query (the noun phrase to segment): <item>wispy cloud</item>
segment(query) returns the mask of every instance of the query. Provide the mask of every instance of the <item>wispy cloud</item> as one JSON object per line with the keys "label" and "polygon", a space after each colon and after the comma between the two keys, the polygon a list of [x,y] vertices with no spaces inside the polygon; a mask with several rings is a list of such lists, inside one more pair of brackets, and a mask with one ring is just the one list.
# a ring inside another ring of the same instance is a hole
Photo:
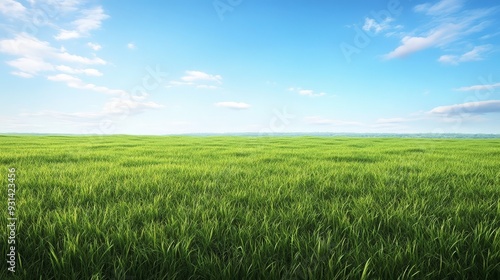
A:
{"label": "wispy cloud", "polygon": [[0,40],[0,51],[11,55],[27,57],[37,57],[43,59],[51,59],[73,63],[88,64],[98,64],[103,65],[107,63],[103,59],[96,57],[90,58],[71,54],[63,49],[57,49],[51,46],[49,42],[42,41],[33,36],[24,33],[16,35],[15,39],[8,39]]}
{"label": "wispy cloud", "polygon": [[[391,52],[384,56],[386,59],[401,58],[413,53],[420,51],[445,42],[446,40],[450,40],[450,34],[455,34],[457,28],[453,25],[448,25],[436,30],[431,31],[429,35],[423,37],[405,36],[401,41],[401,45]],[[448,36],[448,39],[445,38]]]}
{"label": "wispy cloud", "polygon": [[[435,4],[428,3],[415,6],[414,11],[422,13],[430,17],[427,25],[417,28],[411,32],[406,32],[401,39],[401,44],[392,51],[383,56],[387,59],[401,58],[420,51],[431,48],[443,48],[448,46],[453,43],[459,45],[470,40],[469,35],[483,31],[487,26],[493,23],[487,19],[495,13],[495,8],[485,9],[464,9],[464,1],[458,0],[442,0]],[[454,63],[459,58],[444,55],[439,59],[441,62],[450,63]],[[463,57],[469,61],[473,61],[473,58]]]}
{"label": "wispy cloud", "polygon": [[324,96],[327,94],[323,92],[317,93],[316,94],[314,90],[298,88],[290,87],[288,90],[292,92],[298,93],[299,95],[313,97],[319,97]]}
{"label": "wispy cloud", "polygon": [[173,80],[168,83],[167,87],[182,86],[192,86],[196,88],[203,89],[217,89],[222,83],[223,79],[221,75],[215,75],[200,71],[190,70],[185,72],[185,75],[178,80]]}
{"label": "wispy cloud", "polygon": [[444,106],[437,107],[431,110],[430,113],[436,115],[448,115],[452,116],[464,114],[475,114],[496,113],[500,113],[500,100],[489,100],[487,101],[470,102],[459,104]]}
{"label": "wispy cloud", "polygon": [[47,71],[53,71],[54,69],[53,65],[44,61],[43,59],[35,57],[22,57],[17,59],[6,62],[10,66],[17,69],[19,71],[13,72],[17,75],[23,77],[28,78],[35,76],[38,72]]}
{"label": "wispy cloud", "polygon": [[62,72],[72,74],[84,74],[88,76],[101,76],[104,74],[103,73],[96,69],[89,68],[83,69],[78,69],[72,68],[68,66],[64,65],[58,65],[60,66],[56,66],[55,69]]}
{"label": "wispy cloud", "polygon": [[454,13],[458,11],[462,8],[464,4],[464,0],[442,0],[434,4],[427,3],[416,5],[413,11],[423,13],[428,15],[437,16],[435,15],[441,16],[450,14]]}
{"label": "wispy cloud", "polygon": [[137,48],[135,44],[131,42],[132,43],[128,43],[127,46],[127,48],[131,50],[135,50]]}
{"label": "wispy cloud", "polygon": [[93,84],[83,82],[80,78],[67,74],[56,74],[58,75],[48,76],[47,79],[51,81],[60,82],[66,83],[67,86],[73,88],[98,92],[106,94],[115,95],[127,95],[127,92],[122,90],[116,89],[111,89],[107,87],[102,86],[98,86]]}
{"label": "wispy cloud", "polygon": [[182,81],[190,83],[201,81],[212,81],[217,83],[220,84],[222,83],[222,76],[218,75],[214,75],[208,74],[204,72],[198,71],[186,71],[186,75],[181,78]]}
{"label": "wispy cloud", "polygon": [[377,22],[374,18],[366,17],[365,22],[362,28],[363,30],[368,32],[372,32],[375,34],[381,33],[380,32],[391,28],[390,23],[394,21],[394,19],[390,17],[385,18],[382,22]]}
{"label": "wispy cloud", "polygon": [[364,124],[359,122],[347,121],[331,119],[326,118],[318,116],[309,116],[304,118],[304,121],[309,124],[316,125],[324,125],[345,126],[363,126]]}
{"label": "wispy cloud", "polygon": [[88,45],[87,46],[94,50],[94,51],[98,51],[103,47],[99,44],[90,42],[86,44]]}
{"label": "wispy cloud", "polygon": [[492,49],[492,45],[484,45],[480,46],[475,47],[471,50],[463,54],[458,56],[456,55],[443,55],[437,60],[440,62],[445,64],[458,65],[459,63],[466,62],[483,60],[484,58],[484,54],[491,50]]}
{"label": "wispy cloud", "polygon": [[494,32],[496,33],[492,33],[484,35],[480,37],[481,40],[485,40],[490,39],[496,37],[500,35],[500,32]]}
{"label": "wispy cloud", "polygon": [[27,11],[27,9],[20,3],[16,1],[12,0],[1,0],[0,3],[0,13],[7,17],[14,18],[20,18],[25,16]]}
{"label": "wispy cloud", "polygon": [[251,105],[246,103],[240,102],[219,102],[214,104],[217,107],[221,107],[225,108],[234,109],[238,110],[247,109],[251,107]]}
{"label": "wispy cloud", "polygon": [[100,28],[103,21],[109,17],[104,11],[102,7],[97,7],[81,11],[80,18],[72,22],[73,29],[71,30],[62,29],[55,37],[56,40],[65,40],[78,38],[85,37],[89,36],[91,30],[95,30]]}
{"label": "wispy cloud", "polygon": [[500,83],[495,83],[493,84],[489,84],[475,85],[466,87],[462,87],[455,90],[459,91],[481,91],[485,90],[492,91],[497,88],[500,88]]}

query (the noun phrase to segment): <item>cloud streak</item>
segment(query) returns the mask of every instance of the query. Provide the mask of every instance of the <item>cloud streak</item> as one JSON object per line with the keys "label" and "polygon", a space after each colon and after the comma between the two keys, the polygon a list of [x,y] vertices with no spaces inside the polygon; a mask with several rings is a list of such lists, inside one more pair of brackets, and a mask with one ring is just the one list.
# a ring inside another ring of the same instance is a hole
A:
{"label": "cloud streak", "polygon": [[500,113],[500,100],[489,100],[487,101],[470,102],[459,104],[444,106],[437,107],[431,110],[430,113],[436,115],[447,115],[454,116],[464,114],[477,114],[496,113]]}
{"label": "cloud streak", "polygon": [[223,79],[221,75],[217,75],[209,74],[205,72],[193,70],[185,71],[185,75],[178,80],[170,81],[166,87],[183,86],[192,86],[199,89],[218,89],[221,84]]}
{"label": "cloud streak", "polygon": [[401,41],[401,45],[389,53],[384,56],[387,59],[402,58],[419,51],[432,47],[448,43],[449,42],[455,40],[457,34],[460,29],[459,26],[452,24],[448,24],[437,29],[433,30],[426,36],[405,36]]}
{"label": "cloud streak", "polygon": [[477,46],[475,47],[470,51],[465,53],[459,56],[455,55],[443,55],[437,60],[440,62],[446,64],[457,65],[463,62],[478,61],[483,60],[484,56],[483,55],[487,52],[492,49],[492,45],[485,45],[481,46]]}
{"label": "cloud streak", "polygon": [[458,11],[462,8],[464,4],[464,0],[442,0],[434,4],[426,3],[418,5],[414,7],[414,11],[422,13],[433,16],[437,15],[441,16],[454,13]]}
{"label": "cloud streak", "polygon": [[220,84],[222,83],[222,76],[218,75],[214,75],[208,74],[204,72],[198,71],[186,71],[186,75],[181,78],[181,80],[188,83],[192,83],[200,81],[211,81]]}
{"label": "cloud streak", "polygon": [[299,88],[290,87],[288,90],[292,92],[298,93],[299,95],[311,97],[319,97],[324,96],[327,94],[323,92],[318,93],[315,93],[315,91],[307,89],[303,89],[299,87]]}
{"label": "cloud streak", "polygon": [[497,88],[500,88],[500,83],[496,83],[495,84],[491,84],[475,85],[466,87],[462,87],[455,90],[459,91],[481,91],[485,90],[492,91]]}
{"label": "cloud streak", "polygon": [[88,76],[101,76],[104,74],[99,71],[100,70],[90,68],[82,69],[78,69],[72,68],[68,66],[64,65],[58,65],[60,66],[56,66],[55,69],[62,72],[70,74],[84,74]]}
{"label": "cloud streak", "polygon": [[126,91],[115,89],[111,89],[107,87],[84,83],[82,80],[74,76],[67,74],[59,74],[55,75],[46,77],[49,81],[61,82],[65,83],[69,87],[84,90],[89,90],[101,93],[113,95],[127,95]]}

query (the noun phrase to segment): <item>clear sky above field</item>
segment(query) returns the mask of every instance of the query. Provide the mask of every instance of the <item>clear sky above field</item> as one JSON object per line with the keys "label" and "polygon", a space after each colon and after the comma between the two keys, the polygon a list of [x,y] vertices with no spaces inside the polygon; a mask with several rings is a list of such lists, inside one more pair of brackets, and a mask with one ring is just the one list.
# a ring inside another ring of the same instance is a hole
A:
{"label": "clear sky above field", "polygon": [[0,0],[0,61],[1,89],[0,132],[130,134],[154,134],[220,132],[379,132],[403,133],[424,132],[447,133],[500,133],[500,4],[495,1],[449,0],[318,1],[304,0],[215,0],[116,1],[78,0]]}

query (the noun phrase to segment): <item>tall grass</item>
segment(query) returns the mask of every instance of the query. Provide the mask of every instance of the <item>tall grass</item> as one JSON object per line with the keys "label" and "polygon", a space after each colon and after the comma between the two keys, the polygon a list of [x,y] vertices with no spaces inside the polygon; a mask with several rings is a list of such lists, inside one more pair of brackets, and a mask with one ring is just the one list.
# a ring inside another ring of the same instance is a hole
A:
{"label": "tall grass", "polygon": [[[16,167],[18,189],[16,196],[18,222],[17,237],[18,267],[14,277],[21,279],[500,279],[500,139],[485,140],[297,137],[145,137],[123,136],[95,137],[61,137],[0,136],[0,168],[5,186],[8,168]],[[7,253],[6,230],[2,230],[0,244],[2,255]],[[5,263],[0,273],[1,280],[9,274]],[[7,209],[5,190],[2,205]]]}

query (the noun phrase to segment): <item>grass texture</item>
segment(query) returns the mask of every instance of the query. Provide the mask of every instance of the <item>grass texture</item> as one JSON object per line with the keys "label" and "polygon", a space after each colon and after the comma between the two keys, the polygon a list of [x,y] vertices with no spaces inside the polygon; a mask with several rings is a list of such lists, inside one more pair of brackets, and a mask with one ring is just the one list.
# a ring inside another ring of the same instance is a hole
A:
{"label": "grass texture", "polygon": [[[16,273],[9,272],[4,260],[0,278],[35,279],[500,279],[500,139],[423,139],[401,138],[290,137],[170,136],[165,137],[113,136],[97,137],[55,136],[0,136],[0,167],[3,185],[2,211],[7,218],[7,168],[16,168],[17,252],[18,256]],[[0,248],[5,260],[8,250],[7,231],[2,225]]]}

